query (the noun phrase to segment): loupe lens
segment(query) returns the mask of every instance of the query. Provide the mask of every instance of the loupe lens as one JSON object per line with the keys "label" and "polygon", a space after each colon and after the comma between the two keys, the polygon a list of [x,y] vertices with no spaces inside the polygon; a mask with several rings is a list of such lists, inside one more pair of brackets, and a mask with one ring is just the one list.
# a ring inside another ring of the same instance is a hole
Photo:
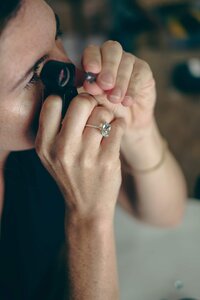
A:
{"label": "loupe lens", "polygon": [[75,75],[75,67],[73,64],[69,63],[65,63],[57,61],[48,61],[44,66],[41,72],[40,77],[42,81],[49,93],[60,94],[58,95],[65,93],[65,90],[68,88],[74,87]]}

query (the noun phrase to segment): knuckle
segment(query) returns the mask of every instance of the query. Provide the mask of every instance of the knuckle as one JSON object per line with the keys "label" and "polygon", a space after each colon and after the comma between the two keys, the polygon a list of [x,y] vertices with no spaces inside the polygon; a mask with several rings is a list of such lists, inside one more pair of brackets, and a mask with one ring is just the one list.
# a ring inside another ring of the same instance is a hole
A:
{"label": "knuckle", "polygon": [[42,143],[38,142],[35,144],[35,149],[38,155],[42,161],[44,161],[48,160],[49,155],[48,152],[45,147],[43,147]]}
{"label": "knuckle", "polygon": [[152,76],[153,77],[149,80],[148,81],[146,85],[146,87],[155,88],[156,84],[155,78]]}
{"label": "knuckle", "polygon": [[113,163],[112,162],[112,158],[108,160],[106,158],[106,164],[105,162],[105,158],[104,154],[100,156],[98,163],[99,170],[101,170],[101,172],[105,172],[106,173],[110,172],[110,171],[112,168]]}
{"label": "knuckle", "polygon": [[108,120],[108,119],[110,120],[113,116],[111,112],[107,109],[100,106],[96,106],[98,107],[95,107],[92,113],[92,117],[96,120],[101,120],[105,119]]}
{"label": "knuckle", "polygon": [[91,160],[91,156],[83,154],[79,159],[79,164],[82,170],[89,170],[94,169],[94,163],[92,159]]}
{"label": "knuckle", "polygon": [[118,86],[120,83],[124,83],[128,81],[129,80],[126,75],[127,74],[118,74],[117,81]]}
{"label": "knuckle", "polygon": [[124,63],[127,65],[132,64],[134,63],[135,59],[135,57],[131,54],[127,52],[125,52],[123,56]]}
{"label": "knuckle", "polygon": [[151,69],[149,65],[146,61],[139,59],[139,62],[143,70],[145,70],[151,72]]}
{"label": "knuckle", "polygon": [[118,49],[122,51],[123,50],[121,44],[117,41],[113,40],[110,40],[106,41],[103,45],[103,47],[110,46],[108,47],[116,48],[118,51]]}
{"label": "knuckle", "polygon": [[112,155],[108,155],[111,157],[109,157],[109,161],[105,163],[105,158],[101,160],[99,164],[100,166],[101,171],[102,169],[102,174],[104,178],[108,178],[108,177],[112,176],[116,168],[116,160],[114,160]]}
{"label": "knuckle", "polygon": [[109,173],[113,172],[113,165],[114,165],[112,160],[109,161],[109,162],[105,164],[104,162],[104,166],[102,167],[104,167],[104,171],[105,173]]}
{"label": "knuckle", "polygon": [[69,169],[72,164],[72,160],[70,160],[67,154],[67,153],[66,149],[57,149],[55,153],[54,154],[53,161],[54,159],[55,164],[61,167],[65,170]]}
{"label": "knuckle", "polygon": [[66,146],[66,145],[61,144],[57,144],[54,152],[54,159],[64,162],[65,161],[67,156],[68,150]]}
{"label": "knuckle", "polygon": [[108,70],[110,68],[112,71],[113,66],[114,68],[117,62],[116,58],[117,57],[113,56],[108,59],[110,60],[106,62]]}
{"label": "knuckle", "polygon": [[79,106],[80,107],[81,105],[84,106],[95,107],[98,103],[94,96],[91,95],[87,93],[81,93],[78,95],[72,100],[71,105],[72,106],[77,107],[75,106]]}
{"label": "knuckle", "polygon": [[94,160],[96,156],[92,150],[92,152],[87,148],[83,147],[82,149],[76,157],[75,162],[76,160],[76,163],[79,167],[80,170],[84,171],[94,170],[95,168]]}
{"label": "knuckle", "polygon": [[97,101],[93,95],[86,93],[80,93],[76,98],[78,99],[76,100],[80,102],[77,103],[84,102],[91,104],[97,105],[98,102]]}
{"label": "knuckle", "polygon": [[61,97],[60,97],[56,95],[54,96],[50,96],[44,101],[43,106],[44,107],[46,108],[44,109],[51,109],[52,107],[52,105],[56,105],[61,104],[62,100]]}

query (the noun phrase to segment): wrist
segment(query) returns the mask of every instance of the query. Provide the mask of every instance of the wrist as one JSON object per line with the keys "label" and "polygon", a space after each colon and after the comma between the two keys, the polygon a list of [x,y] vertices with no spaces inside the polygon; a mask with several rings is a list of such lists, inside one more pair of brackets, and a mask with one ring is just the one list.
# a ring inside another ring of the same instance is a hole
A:
{"label": "wrist", "polygon": [[145,143],[153,138],[154,138],[155,134],[159,132],[157,126],[157,125],[155,120],[153,116],[146,125],[141,128],[128,128],[123,136],[122,141],[122,151],[127,151],[130,147],[131,146],[131,149],[137,151],[137,148],[141,146],[140,145],[141,143]]}
{"label": "wrist", "polygon": [[90,215],[84,216],[76,212],[70,212],[68,210],[65,216],[65,224],[67,228],[72,228],[76,231],[82,229],[90,231],[103,231],[113,227],[113,221],[114,217],[113,215],[108,216],[96,215]]}
{"label": "wrist", "polygon": [[164,155],[166,151],[166,143],[161,136],[157,127],[156,123],[153,121],[148,127],[139,133],[138,134],[136,139],[135,134],[131,136],[127,137],[123,141],[121,148],[121,152],[123,159],[128,167],[133,169],[133,174],[135,170],[148,170],[152,169],[160,164],[164,159]]}

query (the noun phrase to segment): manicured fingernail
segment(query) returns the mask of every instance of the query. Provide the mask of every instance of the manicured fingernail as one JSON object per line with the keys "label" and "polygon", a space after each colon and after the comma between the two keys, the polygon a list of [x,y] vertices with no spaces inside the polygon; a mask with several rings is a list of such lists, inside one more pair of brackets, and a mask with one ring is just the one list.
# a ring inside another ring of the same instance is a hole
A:
{"label": "manicured fingernail", "polygon": [[110,95],[109,94],[109,99],[114,102],[118,102],[121,98],[121,94],[122,96],[121,91],[120,89],[115,89],[115,91],[114,89]]}
{"label": "manicured fingernail", "polygon": [[108,73],[104,73],[100,75],[99,78],[101,82],[107,85],[112,85],[114,83],[114,79],[112,75]]}

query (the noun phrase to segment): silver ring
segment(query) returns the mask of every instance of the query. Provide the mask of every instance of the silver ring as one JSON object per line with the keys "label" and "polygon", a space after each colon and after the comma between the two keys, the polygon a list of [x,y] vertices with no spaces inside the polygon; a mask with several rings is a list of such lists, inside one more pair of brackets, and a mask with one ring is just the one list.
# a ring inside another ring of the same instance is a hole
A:
{"label": "silver ring", "polygon": [[103,123],[98,126],[96,125],[87,124],[84,126],[89,127],[99,129],[102,136],[105,137],[109,137],[111,130],[111,124],[110,124],[106,122]]}

